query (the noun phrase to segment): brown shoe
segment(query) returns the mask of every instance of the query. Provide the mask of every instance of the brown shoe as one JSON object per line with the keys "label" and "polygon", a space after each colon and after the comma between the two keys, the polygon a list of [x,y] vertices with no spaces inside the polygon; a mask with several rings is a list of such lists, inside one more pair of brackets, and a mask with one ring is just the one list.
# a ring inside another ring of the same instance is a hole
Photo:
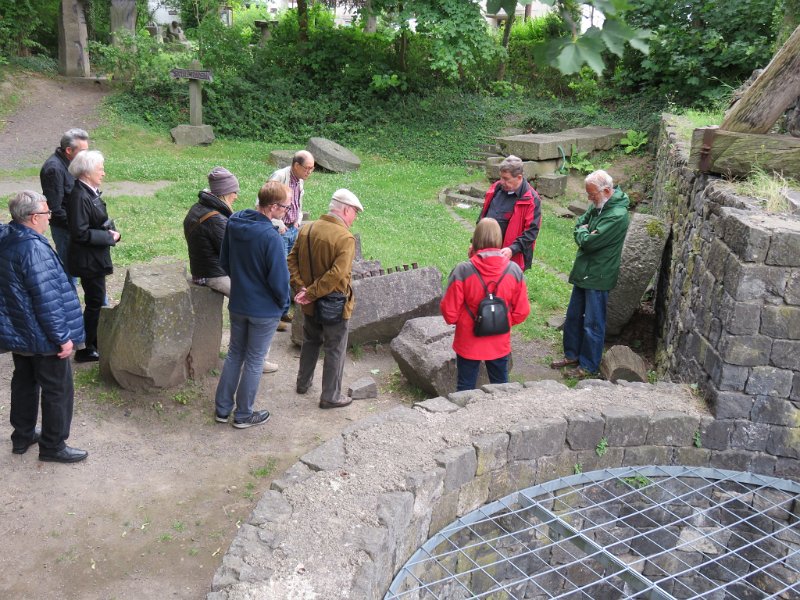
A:
{"label": "brown shoe", "polygon": [[283,321],[279,321],[277,328],[277,331],[282,332],[289,330],[289,324]]}
{"label": "brown shoe", "polygon": [[572,369],[567,370],[564,374],[566,378],[584,379],[589,378],[593,376],[593,374],[579,366]]}
{"label": "brown shoe", "polygon": [[344,395],[340,395],[338,401],[327,401],[321,400],[319,404],[319,408],[323,409],[338,408],[347,406],[352,403],[352,398]]}
{"label": "brown shoe", "polygon": [[575,359],[570,359],[565,357],[559,360],[556,360],[550,363],[550,368],[555,369],[560,369],[565,367],[577,365],[579,360]]}

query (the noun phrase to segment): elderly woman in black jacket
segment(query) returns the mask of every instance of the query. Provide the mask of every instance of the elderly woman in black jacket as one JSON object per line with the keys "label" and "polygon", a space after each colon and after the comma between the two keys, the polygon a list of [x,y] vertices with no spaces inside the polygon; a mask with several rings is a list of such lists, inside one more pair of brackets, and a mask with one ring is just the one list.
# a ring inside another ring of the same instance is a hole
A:
{"label": "elderly woman in black jacket", "polygon": [[80,278],[84,294],[85,309],[83,315],[86,334],[86,347],[76,352],[75,362],[88,362],[100,360],[97,349],[97,329],[100,313],[105,297],[105,277],[113,272],[110,250],[121,238],[109,216],[99,188],[105,175],[103,155],[99,151],[86,150],[75,157],[70,164],[69,171],[77,181],[67,200],[67,211],[69,223],[70,240],[68,269],[70,274]]}

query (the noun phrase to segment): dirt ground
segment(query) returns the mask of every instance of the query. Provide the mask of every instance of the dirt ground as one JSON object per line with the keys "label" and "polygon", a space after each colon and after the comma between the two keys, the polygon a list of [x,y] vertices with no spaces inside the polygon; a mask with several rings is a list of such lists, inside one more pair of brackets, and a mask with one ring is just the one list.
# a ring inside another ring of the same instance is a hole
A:
{"label": "dirt ground", "polygon": [[[321,367],[317,369],[317,381],[308,396],[294,393],[298,349],[291,344],[288,333],[278,333],[270,356],[282,369],[263,378],[255,406],[271,410],[272,418],[265,426],[242,430],[215,423],[212,416],[216,376],[157,394],[134,394],[99,383],[96,366],[75,365],[76,401],[69,444],[90,451],[89,459],[73,466],[39,462],[35,446],[21,457],[10,452],[9,400],[12,365],[10,354],[0,354],[0,439],[9,445],[0,454],[3,484],[0,488],[0,598],[86,600],[161,598],[202,599],[210,589],[212,578],[241,521],[245,519],[274,478],[303,455],[356,420],[411,400],[387,346],[367,347],[348,357],[344,385],[368,374],[377,380],[381,392],[376,400],[360,400],[344,410],[322,411],[317,408]],[[12,180],[1,171],[41,164],[54,149],[63,130],[76,125],[90,130],[98,121],[96,106],[104,94],[97,85],[34,76],[3,85],[27,88],[18,112],[8,116],[0,137],[0,183]],[[526,380],[557,376],[543,365],[552,351],[544,344],[515,342],[513,379]],[[120,270],[108,283],[112,303],[118,300],[124,273]]]}

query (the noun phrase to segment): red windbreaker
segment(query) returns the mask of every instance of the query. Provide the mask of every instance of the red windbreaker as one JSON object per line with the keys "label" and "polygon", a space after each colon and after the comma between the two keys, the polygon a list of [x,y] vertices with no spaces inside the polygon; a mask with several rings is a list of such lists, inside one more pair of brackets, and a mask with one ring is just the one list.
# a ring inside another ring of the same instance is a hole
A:
{"label": "red windbreaker", "polygon": [[[542,216],[541,209],[541,201],[537,193],[528,182],[524,182],[524,189],[521,197],[516,203],[503,239],[503,247],[509,247],[513,254],[511,260],[525,270],[531,268],[533,252],[540,228]],[[500,183],[498,180],[490,187],[485,196],[483,208],[477,221],[485,217]]]}
{"label": "red windbreaker", "polygon": [[510,325],[516,325],[524,321],[530,313],[530,306],[526,286],[521,268],[513,263],[495,291],[495,284],[510,261],[502,256],[499,249],[483,249],[476,254],[467,262],[461,263],[454,268],[449,277],[447,290],[440,304],[440,309],[444,318],[447,323],[456,325],[453,349],[461,357],[472,360],[493,360],[507,355],[511,352],[510,333],[476,338],[473,333],[474,321],[466,309],[467,305],[474,315],[481,300],[485,297],[486,293],[470,263],[478,270],[489,290],[505,300],[508,306]]}

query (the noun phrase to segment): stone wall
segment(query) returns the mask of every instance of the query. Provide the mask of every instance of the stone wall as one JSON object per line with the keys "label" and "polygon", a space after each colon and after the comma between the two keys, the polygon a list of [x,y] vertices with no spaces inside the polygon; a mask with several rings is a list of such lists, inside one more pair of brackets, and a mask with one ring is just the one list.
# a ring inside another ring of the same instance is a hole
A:
{"label": "stone wall", "polygon": [[690,147],[676,135],[676,117],[664,116],[658,157],[653,208],[672,224],[658,280],[659,348],[657,360],[660,368],[681,381],[697,385],[706,395],[720,428],[725,428],[732,449],[763,452],[774,458],[778,475],[798,477],[800,452],[800,238],[800,221],[796,217],[766,213],[758,200],[737,195],[731,183],[717,177],[696,173],[686,166]]}

